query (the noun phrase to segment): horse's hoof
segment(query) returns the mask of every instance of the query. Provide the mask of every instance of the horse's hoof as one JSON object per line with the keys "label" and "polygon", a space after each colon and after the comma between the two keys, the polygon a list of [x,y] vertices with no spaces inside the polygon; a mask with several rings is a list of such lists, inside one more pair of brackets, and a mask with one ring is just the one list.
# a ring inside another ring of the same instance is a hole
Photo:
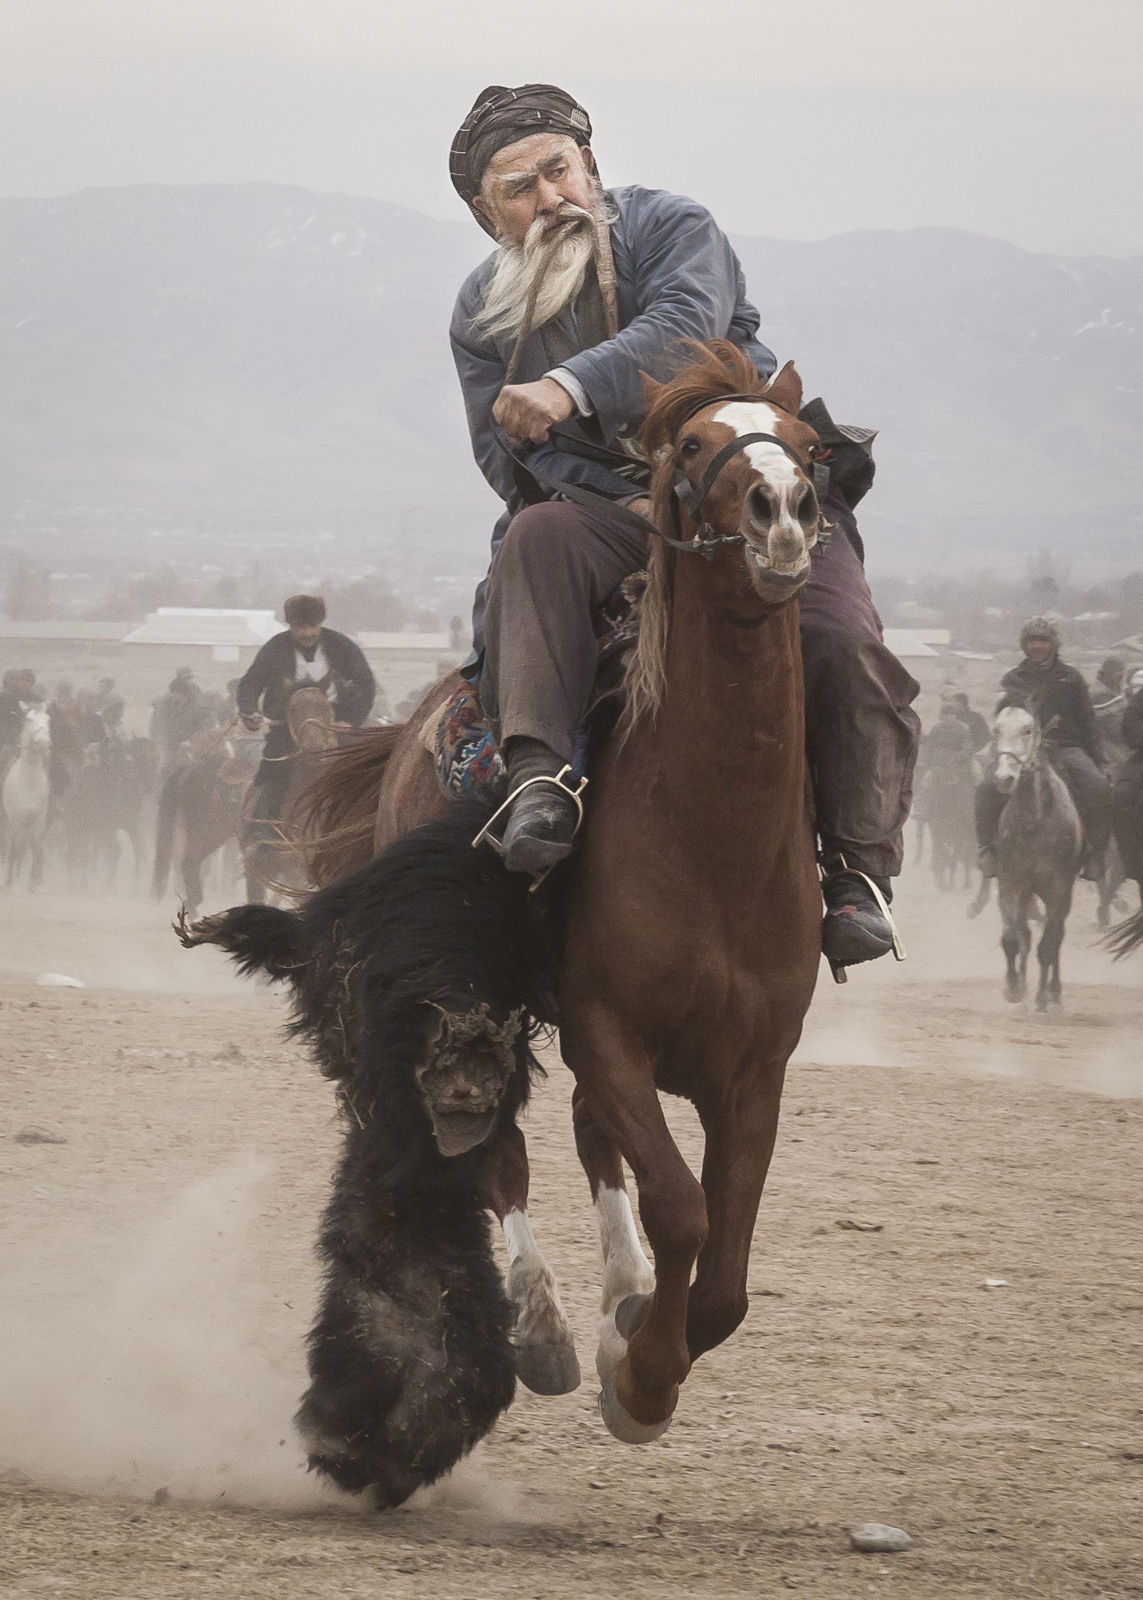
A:
{"label": "horse's hoof", "polygon": [[599,1400],[601,1415],[610,1433],[621,1442],[638,1445],[652,1443],[664,1434],[670,1426],[670,1416],[657,1423],[644,1424],[631,1417],[618,1399],[613,1376],[603,1380]]}
{"label": "horse's hoof", "polygon": [[581,1371],[574,1343],[569,1337],[566,1341],[516,1346],[517,1375],[520,1381],[535,1394],[549,1396],[563,1395],[575,1391],[581,1383]]}

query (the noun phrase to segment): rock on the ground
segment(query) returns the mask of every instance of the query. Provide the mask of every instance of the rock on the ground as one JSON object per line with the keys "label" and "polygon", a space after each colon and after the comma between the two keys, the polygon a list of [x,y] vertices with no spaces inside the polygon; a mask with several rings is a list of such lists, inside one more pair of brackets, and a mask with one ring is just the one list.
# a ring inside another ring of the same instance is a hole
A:
{"label": "rock on the ground", "polygon": [[851,1530],[851,1540],[855,1549],[863,1552],[880,1553],[900,1551],[909,1548],[912,1542],[911,1538],[904,1530],[888,1525],[877,1523],[865,1523]]}

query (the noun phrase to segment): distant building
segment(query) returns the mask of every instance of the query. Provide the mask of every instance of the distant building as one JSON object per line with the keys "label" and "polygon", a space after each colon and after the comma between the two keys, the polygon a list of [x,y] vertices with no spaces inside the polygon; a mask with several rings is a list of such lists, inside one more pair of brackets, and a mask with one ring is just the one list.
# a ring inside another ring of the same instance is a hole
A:
{"label": "distant building", "polygon": [[251,656],[270,638],[284,630],[284,625],[272,610],[160,607],[157,611],[147,614],[143,624],[125,636],[125,644],[204,649],[209,646],[213,663],[246,664],[245,651]]}

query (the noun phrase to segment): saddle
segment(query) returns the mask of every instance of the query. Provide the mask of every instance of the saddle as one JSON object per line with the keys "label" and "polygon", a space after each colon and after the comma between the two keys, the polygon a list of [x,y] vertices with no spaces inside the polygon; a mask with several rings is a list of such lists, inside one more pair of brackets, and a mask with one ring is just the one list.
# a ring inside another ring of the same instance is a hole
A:
{"label": "saddle", "polygon": [[[478,680],[464,679],[423,730],[422,740],[433,760],[439,786],[447,798],[477,798],[497,806],[508,796],[507,768],[501,756],[495,731],[481,704]],[[605,722],[609,728],[620,705],[625,659],[638,639],[638,603],[646,587],[646,573],[637,572],[628,576],[597,611],[594,621],[599,656],[592,699],[577,745],[585,747],[588,730],[597,736]]]}

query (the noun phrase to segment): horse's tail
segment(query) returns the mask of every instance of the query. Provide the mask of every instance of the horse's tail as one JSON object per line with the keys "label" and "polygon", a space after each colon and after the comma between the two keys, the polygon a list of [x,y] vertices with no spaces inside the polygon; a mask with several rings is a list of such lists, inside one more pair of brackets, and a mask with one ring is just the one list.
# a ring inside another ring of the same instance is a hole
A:
{"label": "horse's tail", "polygon": [[1143,944],[1143,908],[1111,929],[1102,942],[1112,953],[1116,959],[1120,959],[1132,953]]}
{"label": "horse's tail", "polygon": [[161,791],[156,818],[155,853],[151,889],[152,898],[159,899],[165,894],[170,873],[175,831],[182,791],[183,769],[177,769],[168,776]]}
{"label": "horse's tail", "polygon": [[379,793],[387,764],[404,729],[403,723],[363,729],[351,743],[322,756],[322,769],[316,781],[302,794],[289,819],[291,835],[305,862],[310,882],[322,887],[368,864],[372,857]]}

